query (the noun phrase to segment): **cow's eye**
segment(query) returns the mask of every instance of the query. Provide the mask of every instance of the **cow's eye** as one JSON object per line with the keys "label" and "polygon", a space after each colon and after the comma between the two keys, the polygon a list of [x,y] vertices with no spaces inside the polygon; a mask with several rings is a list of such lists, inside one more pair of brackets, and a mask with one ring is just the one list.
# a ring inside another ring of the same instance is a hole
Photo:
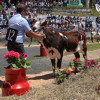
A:
{"label": "cow's eye", "polygon": [[36,29],[36,27],[33,27],[33,31],[37,30]]}

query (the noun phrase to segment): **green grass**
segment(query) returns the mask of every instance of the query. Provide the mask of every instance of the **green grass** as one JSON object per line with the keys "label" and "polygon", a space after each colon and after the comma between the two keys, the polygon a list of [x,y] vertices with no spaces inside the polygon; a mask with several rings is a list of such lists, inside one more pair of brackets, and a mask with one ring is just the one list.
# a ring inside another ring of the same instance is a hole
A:
{"label": "green grass", "polygon": [[100,49],[100,43],[97,43],[93,44],[87,44],[87,47],[88,51],[92,51],[95,50]]}
{"label": "green grass", "polygon": [[94,41],[94,43],[92,43],[90,39],[87,39],[87,47],[88,51],[91,51],[95,50],[100,49],[100,43],[98,41],[97,43],[95,38]]}
{"label": "green grass", "polygon": [[95,10],[97,9],[92,8],[91,11],[92,12],[91,16],[96,16],[100,17],[100,14]]}

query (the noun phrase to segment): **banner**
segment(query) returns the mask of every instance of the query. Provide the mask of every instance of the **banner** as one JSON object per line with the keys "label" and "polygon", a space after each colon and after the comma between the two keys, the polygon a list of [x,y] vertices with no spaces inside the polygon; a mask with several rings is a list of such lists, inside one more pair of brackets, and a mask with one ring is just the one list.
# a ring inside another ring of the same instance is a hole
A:
{"label": "banner", "polygon": [[75,5],[79,5],[79,0],[70,0],[70,4]]}
{"label": "banner", "polygon": [[83,7],[83,3],[82,5],[81,0],[68,0],[68,2],[67,6],[70,7]]}

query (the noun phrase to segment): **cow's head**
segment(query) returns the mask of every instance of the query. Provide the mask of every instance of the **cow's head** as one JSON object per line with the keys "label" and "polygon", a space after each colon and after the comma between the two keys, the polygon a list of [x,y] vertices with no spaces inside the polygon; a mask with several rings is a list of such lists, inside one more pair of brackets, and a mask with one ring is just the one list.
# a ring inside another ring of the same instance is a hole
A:
{"label": "cow's head", "polygon": [[38,20],[40,21],[36,21],[33,26],[33,28],[32,28],[34,32],[41,32],[41,31],[43,28],[44,27],[47,25],[47,21],[46,20],[44,21]]}

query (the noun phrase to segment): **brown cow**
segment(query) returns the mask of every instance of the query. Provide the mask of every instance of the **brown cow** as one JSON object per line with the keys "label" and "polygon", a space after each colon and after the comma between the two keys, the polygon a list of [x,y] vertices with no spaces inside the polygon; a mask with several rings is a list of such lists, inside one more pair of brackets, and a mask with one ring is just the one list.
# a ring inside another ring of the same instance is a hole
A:
{"label": "brown cow", "polygon": [[87,59],[87,51],[86,40],[86,36],[84,32],[82,31],[76,31],[60,32],[51,32],[46,26],[46,22],[42,23],[42,24],[38,21],[34,24],[33,29],[33,31],[39,32],[44,34],[44,37],[42,41],[40,42],[44,45],[47,52],[51,60],[52,66],[54,66],[55,68],[56,64],[56,58],[57,60],[57,67],[60,68],[61,68],[62,59],[63,55],[65,52],[66,51],[68,53],[72,53],[74,54],[76,58],[80,58],[79,50],[81,50],[83,55],[84,59]]}

